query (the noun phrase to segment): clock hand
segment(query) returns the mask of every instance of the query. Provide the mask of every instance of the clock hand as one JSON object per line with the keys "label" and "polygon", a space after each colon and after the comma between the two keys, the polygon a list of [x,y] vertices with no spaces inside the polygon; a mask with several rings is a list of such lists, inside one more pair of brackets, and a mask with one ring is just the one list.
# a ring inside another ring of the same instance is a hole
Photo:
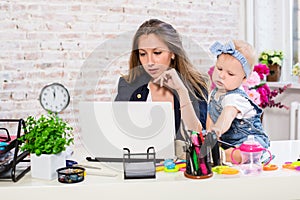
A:
{"label": "clock hand", "polygon": [[54,100],[56,96],[56,92],[54,87],[53,90],[53,94]]}

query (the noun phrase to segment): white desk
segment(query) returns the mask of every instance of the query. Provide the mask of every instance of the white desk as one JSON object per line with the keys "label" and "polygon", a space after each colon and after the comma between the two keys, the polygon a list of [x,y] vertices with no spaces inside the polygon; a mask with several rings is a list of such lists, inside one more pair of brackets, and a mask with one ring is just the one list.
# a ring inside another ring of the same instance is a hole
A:
{"label": "white desk", "polygon": [[[139,199],[143,200],[166,199],[182,199],[186,200],[191,199],[236,199],[300,199],[300,189],[299,185],[300,179],[300,172],[293,170],[280,169],[275,171],[264,172],[260,175],[255,177],[225,177],[221,175],[214,175],[211,179],[193,180],[185,178],[182,172],[173,173],[157,172],[157,179],[129,180],[124,180],[121,172],[115,177],[108,177],[89,175],[86,176],[84,182],[73,184],[65,184],[59,183],[56,179],[51,181],[32,179],[29,173],[16,183],[12,182],[0,182],[1,199],[9,200],[10,199],[18,200],[23,199],[41,199],[45,200],[62,199],[68,199],[72,200],[79,199]],[[276,141],[271,143],[271,152],[277,156],[272,163],[281,164],[286,161],[296,161],[300,153],[300,141]],[[104,167],[102,172],[115,173],[117,172]],[[83,160],[86,156],[82,154]],[[99,162],[95,164],[101,165]]]}

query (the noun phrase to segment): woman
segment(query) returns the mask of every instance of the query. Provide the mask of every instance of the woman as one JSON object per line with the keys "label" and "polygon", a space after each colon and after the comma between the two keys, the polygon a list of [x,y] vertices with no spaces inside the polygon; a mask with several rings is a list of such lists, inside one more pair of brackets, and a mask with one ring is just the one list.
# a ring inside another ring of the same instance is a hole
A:
{"label": "woman", "polygon": [[[118,101],[167,101],[172,103],[174,110],[176,131],[179,130],[181,118],[187,129],[200,131],[205,128],[207,111],[208,79],[201,74],[190,62],[183,47],[179,34],[171,25],[162,21],[155,19],[151,19],[142,24],[137,31],[133,39],[133,44],[129,64],[129,71],[128,75],[121,77],[118,84],[118,93],[115,100]],[[179,133],[176,137],[181,137]]]}

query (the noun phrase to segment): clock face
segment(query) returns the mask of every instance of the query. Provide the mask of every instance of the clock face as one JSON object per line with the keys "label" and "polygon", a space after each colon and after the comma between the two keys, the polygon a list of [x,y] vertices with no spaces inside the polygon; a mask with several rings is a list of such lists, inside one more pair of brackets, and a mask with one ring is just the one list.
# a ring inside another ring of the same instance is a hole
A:
{"label": "clock face", "polygon": [[65,109],[68,105],[70,101],[70,98],[68,90],[61,84],[57,83],[52,83],[52,84],[45,86],[42,90],[40,94],[40,102],[42,106],[45,110],[50,111],[56,113],[58,113]]}

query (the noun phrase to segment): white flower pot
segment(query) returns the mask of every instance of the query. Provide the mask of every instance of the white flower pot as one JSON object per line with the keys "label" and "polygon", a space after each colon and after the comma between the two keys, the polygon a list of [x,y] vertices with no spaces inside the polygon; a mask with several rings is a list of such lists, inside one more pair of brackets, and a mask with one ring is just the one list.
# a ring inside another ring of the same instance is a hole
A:
{"label": "white flower pot", "polygon": [[66,165],[66,157],[64,152],[61,153],[53,155],[43,154],[39,156],[36,156],[36,154],[30,154],[31,166],[31,176],[34,178],[42,179],[51,180],[57,177],[57,172],[55,171],[59,168],[67,166]]}

